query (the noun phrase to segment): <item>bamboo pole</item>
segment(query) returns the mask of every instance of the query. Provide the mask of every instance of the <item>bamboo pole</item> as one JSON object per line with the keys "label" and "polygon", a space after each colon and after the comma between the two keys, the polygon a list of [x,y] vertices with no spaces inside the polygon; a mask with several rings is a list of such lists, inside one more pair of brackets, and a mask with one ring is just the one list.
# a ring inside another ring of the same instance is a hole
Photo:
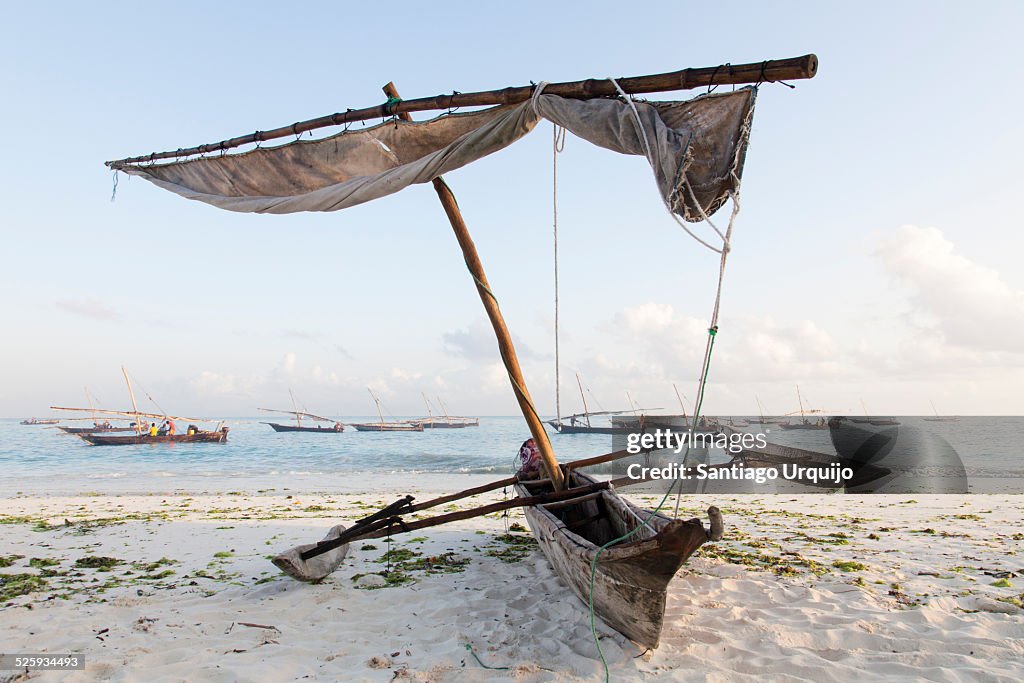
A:
{"label": "bamboo pole", "polygon": [[[356,110],[349,110],[225,140],[184,149],[155,153],[106,162],[107,166],[115,169],[127,165],[164,159],[179,159],[194,155],[225,150],[268,140],[298,136],[307,131],[414,112],[444,110],[461,107],[517,104],[530,98],[536,86],[510,87],[496,90],[435,96],[403,101],[390,99],[386,103]],[[667,73],[616,79],[619,85],[626,94],[645,94],[705,87],[807,79],[815,77],[818,65],[817,55],[808,54],[798,57],[734,65],[726,64],[713,67],[691,68]],[[616,87],[607,79],[588,79],[580,81],[552,83],[545,86],[544,93],[568,98],[583,99],[617,96]]]}
{"label": "bamboo pole", "polygon": [[[516,352],[507,326],[486,277],[482,263],[453,194],[443,179],[439,177],[433,180],[433,185],[441,204],[447,215],[463,254],[467,266],[475,281],[477,290],[496,336],[500,354],[510,379],[515,396],[535,442],[538,447],[548,475],[552,480],[556,492],[564,487],[564,479],[543,424],[535,409],[519,364]],[[398,98],[398,92],[393,83],[389,82],[382,89],[389,98]],[[397,115],[404,120],[411,121],[410,114],[403,112]]]}
{"label": "bamboo pole", "polygon": [[577,371],[576,377],[579,388],[584,409],[584,413],[583,414],[586,419],[587,425],[589,427],[591,426],[590,419],[589,410],[586,401],[584,392],[578,372]]}
{"label": "bamboo pole", "polygon": [[135,426],[137,434],[142,434],[142,430],[136,401],[130,381],[125,368],[122,365],[122,372],[127,384],[135,416]]}

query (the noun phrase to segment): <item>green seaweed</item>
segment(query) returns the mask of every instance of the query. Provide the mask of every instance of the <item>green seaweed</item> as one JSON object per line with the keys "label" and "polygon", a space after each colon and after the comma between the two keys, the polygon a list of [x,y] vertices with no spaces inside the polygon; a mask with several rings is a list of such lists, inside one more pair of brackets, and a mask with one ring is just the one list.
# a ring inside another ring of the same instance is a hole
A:
{"label": "green seaweed", "polygon": [[45,579],[35,574],[22,573],[20,574],[0,574],[0,601],[7,601],[19,596],[46,589],[47,583]]}

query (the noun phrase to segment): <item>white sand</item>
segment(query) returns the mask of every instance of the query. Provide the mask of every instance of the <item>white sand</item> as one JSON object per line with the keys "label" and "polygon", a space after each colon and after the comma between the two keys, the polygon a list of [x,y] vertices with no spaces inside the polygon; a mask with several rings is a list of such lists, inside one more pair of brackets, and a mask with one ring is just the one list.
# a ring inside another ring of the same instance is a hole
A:
{"label": "white sand", "polygon": [[[509,564],[485,553],[503,549],[504,520],[494,516],[451,525],[397,538],[391,547],[470,560],[462,572],[429,575],[414,570],[415,583],[373,590],[355,588],[351,576],[383,570],[384,540],[371,542],[377,549],[355,547],[343,566],[321,585],[300,584],[280,575],[266,558],[284,548],[318,539],[333,522],[357,518],[398,496],[277,493],[14,497],[0,500],[0,522],[22,515],[32,520],[0,525],[0,557],[23,554],[0,574],[40,573],[29,558],[57,558],[44,589],[11,599],[0,608],[0,650],[7,652],[84,653],[89,664],[83,672],[33,672],[30,680],[201,681],[388,680],[531,681],[593,680],[601,675],[586,608],[561,584],[538,549]],[[690,515],[713,501],[724,509],[727,539],[696,554],[671,586],[661,648],[646,654],[601,623],[597,623],[613,680],[659,678],[670,680],[1024,680],[1024,615],[1008,601],[1024,593],[1024,556],[1019,554],[1023,496],[805,496],[684,498]],[[76,559],[102,555],[124,560],[109,572],[74,567]],[[429,482],[433,491],[444,492],[479,482],[468,476]],[[165,557],[177,562],[147,569],[130,562],[154,563]],[[988,572],[1015,572],[1000,587]],[[487,666],[512,668],[488,671],[466,650],[467,643]],[[34,531],[40,517],[59,527]],[[114,517],[112,525],[81,522]],[[476,499],[485,502],[501,498],[501,492]],[[422,501],[431,490],[412,491]]]}

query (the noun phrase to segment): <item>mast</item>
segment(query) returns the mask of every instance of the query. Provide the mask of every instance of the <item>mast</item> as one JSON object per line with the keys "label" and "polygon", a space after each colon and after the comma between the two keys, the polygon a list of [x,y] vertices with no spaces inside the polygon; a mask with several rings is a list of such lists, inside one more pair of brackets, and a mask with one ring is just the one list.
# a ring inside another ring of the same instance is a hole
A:
{"label": "mast", "polygon": [[936,417],[939,417],[939,415],[933,401],[929,399],[931,406]]}
{"label": "mast", "polygon": [[674,382],[672,385],[678,401],[680,405],[682,410],[682,415],[684,419],[686,416],[686,409],[677,387]]}
{"label": "mast", "polygon": [[805,413],[799,388],[799,384],[796,385],[798,396],[798,400],[800,408],[801,422],[806,423]]}
{"label": "mast", "polygon": [[864,399],[860,399],[860,402],[862,406],[862,408],[865,414],[865,416],[868,416],[868,412],[866,408],[866,406],[863,400]]}
{"label": "mast", "polygon": [[289,388],[289,392],[293,407],[294,414],[298,427],[301,427],[301,418],[295,398],[291,388]]}
{"label": "mast", "polygon": [[[90,411],[94,411],[94,409],[93,401],[87,386],[84,389]],[[95,412],[93,412],[92,416],[94,420],[97,420]]]}
{"label": "mast", "polygon": [[631,409],[635,416],[637,415],[638,409],[637,405],[632,399],[629,391],[628,390],[625,392],[627,397],[627,401],[631,408]]}
{"label": "mast", "polygon": [[577,371],[576,377],[579,388],[584,409],[584,416],[587,422],[587,426],[590,427],[591,426],[590,422],[589,409],[586,402],[585,395],[579,375]]}
{"label": "mast", "polygon": [[[543,424],[535,409],[524,379],[510,334],[488,281],[481,261],[453,193],[442,178],[438,176],[432,183],[449,220],[462,251],[467,266],[476,284],[477,290],[496,336],[500,354],[510,379],[516,398],[555,490],[563,489],[563,473],[559,466]],[[398,91],[392,82],[382,88],[389,98],[399,98]],[[404,120],[412,120],[407,111],[397,114]]]}
{"label": "mast", "polygon": [[755,394],[755,400],[757,403],[761,420],[761,424],[764,424],[764,418],[763,407],[760,402],[758,397]]}
{"label": "mast", "polygon": [[122,366],[122,372],[128,388],[133,409],[135,416],[135,424],[137,433],[142,434],[142,429],[136,401],[128,375],[124,366]]}
{"label": "mast", "polygon": [[424,392],[420,392],[424,400],[426,407],[428,411],[428,415],[432,424],[433,420],[433,417],[430,403]]}
{"label": "mast", "polygon": [[445,404],[439,395],[437,399],[444,415],[445,415],[446,422],[452,422],[448,412]]}
{"label": "mast", "polygon": [[381,409],[381,405],[379,400],[369,387],[367,387],[368,391],[375,402],[377,410],[379,417],[380,424],[384,424],[384,421]]}

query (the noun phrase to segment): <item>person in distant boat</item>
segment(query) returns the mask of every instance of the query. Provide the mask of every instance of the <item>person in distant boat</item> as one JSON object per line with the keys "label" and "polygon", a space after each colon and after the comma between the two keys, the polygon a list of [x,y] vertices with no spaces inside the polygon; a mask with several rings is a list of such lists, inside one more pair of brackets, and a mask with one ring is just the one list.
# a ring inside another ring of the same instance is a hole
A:
{"label": "person in distant boat", "polygon": [[343,431],[343,427],[341,423],[339,422],[335,422],[333,427],[334,431],[339,432]]}
{"label": "person in distant boat", "polygon": [[517,474],[521,479],[536,479],[540,478],[541,472],[541,463],[540,450],[533,438],[529,438],[522,444],[518,455],[521,465]]}
{"label": "person in distant boat", "polygon": [[187,429],[187,433],[189,436],[194,435],[197,433],[198,429],[195,425],[189,425]]}
{"label": "person in distant boat", "polygon": [[176,430],[176,426],[173,420],[168,419],[166,425],[167,423],[167,434],[171,436],[175,435]]}
{"label": "person in distant boat", "polygon": [[149,435],[150,437],[154,437],[158,436],[159,431],[155,423],[156,422],[152,423],[151,424],[149,431]]}

